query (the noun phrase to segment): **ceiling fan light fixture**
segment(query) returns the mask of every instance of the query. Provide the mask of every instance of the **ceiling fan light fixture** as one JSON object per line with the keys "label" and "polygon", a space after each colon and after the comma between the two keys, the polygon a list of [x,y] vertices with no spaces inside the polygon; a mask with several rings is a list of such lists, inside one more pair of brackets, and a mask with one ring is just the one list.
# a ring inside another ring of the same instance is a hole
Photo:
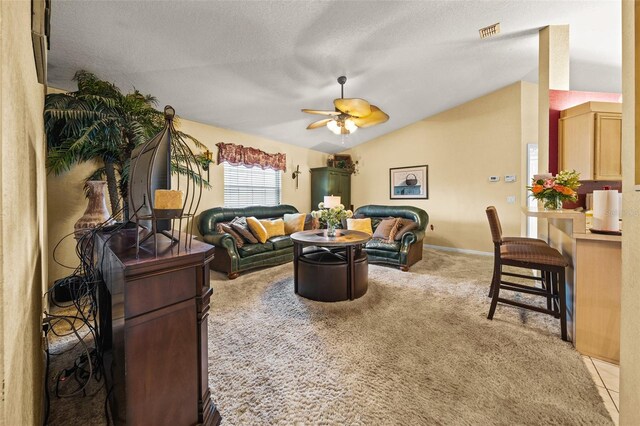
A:
{"label": "ceiling fan light fixture", "polygon": [[333,133],[337,135],[340,135],[341,133],[341,127],[336,120],[330,120],[326,125],[327,128]]}
{"label": "ceiling fan light fixture", "polygon": [[354,133],[358,128],[354,121],[350,119],[346,119],[344,122],[344,128],[350,133]]}

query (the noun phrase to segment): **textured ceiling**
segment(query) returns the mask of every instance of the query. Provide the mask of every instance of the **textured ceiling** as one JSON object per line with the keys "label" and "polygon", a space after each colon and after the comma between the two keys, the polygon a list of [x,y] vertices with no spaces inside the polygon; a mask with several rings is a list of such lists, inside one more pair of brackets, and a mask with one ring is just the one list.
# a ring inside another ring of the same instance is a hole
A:
{"label": "textured ceiling", "polygon": [[[621,92],[621,28],[620,1],[386,1],[262,1],[121,1],[53,0],[49,65],[49,85],[64,89],[76,89],[71,79],[75,71],[83,68],[117,84],[123,90],[137,89],[157,96],[160,106],[171,103],[184,118],[327,152],[336,152],[364,142],[522,79],[537,82],[538,29],[547,25],[569,24],[571,49],[571,90]],[[345,97],[362,97],[382,108],[392,118],[382,125],[356,131],[341,145],[341,138],[324,129],[304,130],[316,117],[299,112],[301,108],[332,109],[332,100],[340,95],[336,77],[346,74]],[[477,29],[500,21],[501,35],[480,41]]]}

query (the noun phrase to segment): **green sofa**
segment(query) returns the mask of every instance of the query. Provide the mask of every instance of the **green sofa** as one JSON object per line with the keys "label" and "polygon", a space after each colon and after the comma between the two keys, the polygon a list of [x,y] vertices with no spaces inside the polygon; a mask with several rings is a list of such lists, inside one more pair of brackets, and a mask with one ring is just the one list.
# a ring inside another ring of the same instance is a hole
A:
{"label": "green sofa", "polygon": [[377,239],[370,240],[365,246],[368,257],[369,263],[388,264],[399,266],[402,271],[408,271],[409,267],[422,259],[423,247],[423,241],[429,220],[428,214],[422,209],[411,206],[398,206],[366,205],[357,209],[354,213],[355,218],[371,218],[374,231],[380,221],[389,217],[399,217],[413,220],[418,223],[418,228],[404,234],[400,241],[389,242],[385,240]]}
{"label": "green sofa", "polygon": [[280,236],[271,238],[264,244],[245,244],[242,248],[238,249],[232,236],[226,233],[217,233],[216,228],[217,223],[228,222],[237,217],[255,217],[259,219],[281,218],[286,214],[298,213],[297,209],[289,204],[270,207],[264,206],[254,206],[243,208],[225,208],[217,207],[203,211],[199,217],[198,228],[204,240],[215,247],[214,258],[211,264],[211,268],[217,271],[226,273],[230,279],[236,278],[240,272],[255,268],[283,264],[293,260],[293,243],[289,236]]}

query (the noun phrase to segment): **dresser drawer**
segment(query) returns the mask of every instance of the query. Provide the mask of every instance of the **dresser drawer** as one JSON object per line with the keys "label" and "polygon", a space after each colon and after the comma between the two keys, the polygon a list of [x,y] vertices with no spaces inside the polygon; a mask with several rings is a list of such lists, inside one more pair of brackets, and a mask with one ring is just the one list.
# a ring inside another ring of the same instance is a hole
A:
{"label": "dresser drawer", "polygon": [[196,271],[194,267],[163,273],[144,276],[134,280],[129,281],[125,286],[125,317],[127,319],[190,299],[196,297],[197,281]]}

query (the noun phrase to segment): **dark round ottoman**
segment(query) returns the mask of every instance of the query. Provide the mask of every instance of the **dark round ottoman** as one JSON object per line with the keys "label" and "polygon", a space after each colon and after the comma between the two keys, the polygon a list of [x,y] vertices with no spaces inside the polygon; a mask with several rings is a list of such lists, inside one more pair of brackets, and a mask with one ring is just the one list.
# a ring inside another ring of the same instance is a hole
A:
{"label": "dark round ottoman", "polygon": [[[306,298],[317,301],[330,302],[349,300],[348,293],[348,266],[344,251],[338,252],[331,252],[322,250],[301,255],[298,260],[298,294]],[[368,291],[368,266],[367,255],[364,250],[356,250],[354,261],[354,282],[352,288],[352,299],[360,298]]]}

